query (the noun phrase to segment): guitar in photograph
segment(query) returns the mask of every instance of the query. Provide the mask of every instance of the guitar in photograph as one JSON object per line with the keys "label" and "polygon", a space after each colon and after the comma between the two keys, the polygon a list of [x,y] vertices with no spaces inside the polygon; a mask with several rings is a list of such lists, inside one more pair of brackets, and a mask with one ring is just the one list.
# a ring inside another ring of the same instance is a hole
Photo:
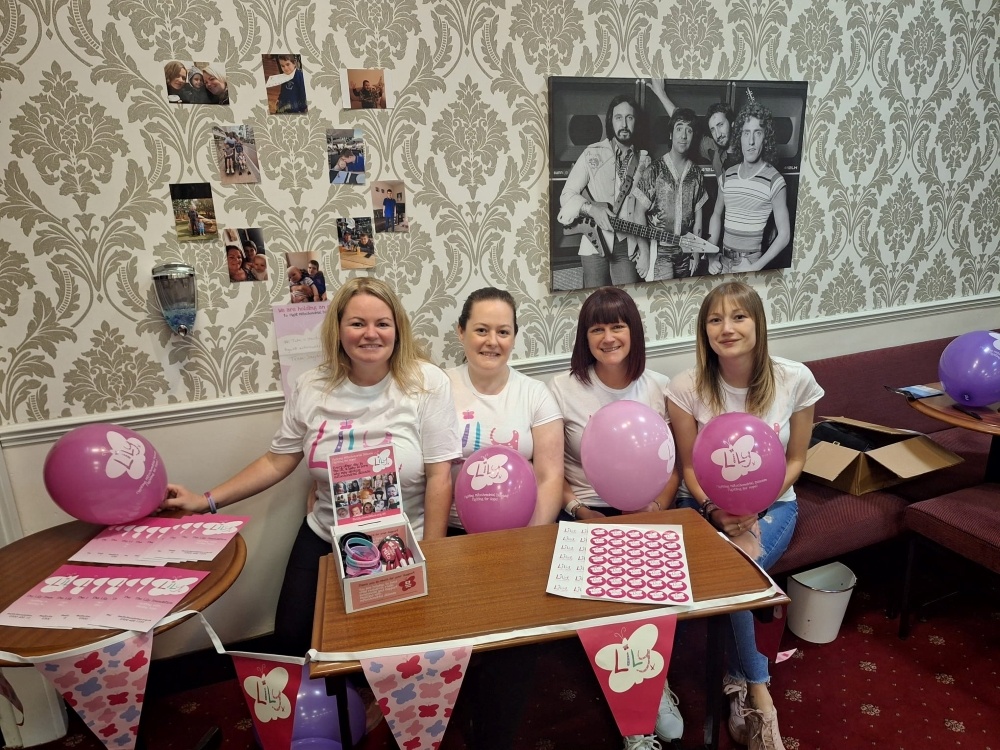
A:
{"label": "guitar in photograph", "polygon": [[[691,233],[681,235],[653,226],[627,221],[614,216],[609,216],[609,221],[615,232],[657,241],[668,246],[679,246],[682,252],[687,253],[718,254],[719,247]],[[605,255],[610,255],[611,251],[603,234],[599,232],[596,222],[592,217],[581,214],[571,223],[563,227],[564,235],[580,234],[586,236],[595,247],[599,247]],[[614,207],[604,204],[610,213]]]}

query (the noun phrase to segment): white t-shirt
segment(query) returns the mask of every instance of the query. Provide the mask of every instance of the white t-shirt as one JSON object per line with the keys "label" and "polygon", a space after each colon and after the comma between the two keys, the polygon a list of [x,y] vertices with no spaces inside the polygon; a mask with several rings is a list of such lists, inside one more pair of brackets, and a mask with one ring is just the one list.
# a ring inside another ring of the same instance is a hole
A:
{"label": "white t-shirt", "polygon": [[[776,382],[775,400],[770,409],[762,419],[778,433],[782,446],[787,450],[790,433],[790,420],[793,414],[816,403],[825,394],[806,365],[779,357],[772,357]],[[674,378],[667,391],[670,401],[695,418],[699,430],[705,426],[716,414],[702,401],[695,388],[696,370],[691,368]],[[745,411],[747,389],[731,387],[723,381],[725,404],[724,413]],[[776,502],[795,500],[794,487],[790,487]],[[682,496],[691,496],[683,482],[678,494]]]}
{"label": "white t-shirt", "polygon": [[[583,432],[592,415],[603,406],[618,400],[633,400],[649,406],[669,422],[664,401],[670,379],[662,374],[648,369],[635,381],[623,390],[613,389],[602,383],[591,366],[590,371],[591,385],[583,384],[569,373],[563,373],[553,378],[549,386],[563,415],[565,434],[565,477],[577,498],[586,505],[595,508],[610,507],[598,495],[586,478],[581,462],[580,449]],[[629,467],[622,467],[622,471],[630,471]]]}
{"label": "white t-shirt", "polygon": [[312,477],[317,481],[317,501],[307,520],[311,528],[322,538],[332,542],[334,512],[326,458],[331,454],[376,446],[392,442],[404,510],[418,539],[422,539],[424,515],[425,464],[449,461],[461,455],[460,434],[452,400],[450,382],[440,369],[430,363],[420,363],[425,390],[414,395],[404,393],[390,374],[375,386],[361,387],[347,380],[328,393],[317,367],[298,377],[284,410],[281,425],[272,441],[270,450],[278,455],[303,451]]}
{"label": "white t-shirt", "polygon": [[[500,393],[493,395],[480,394],[474,387],[469,377],[467,364],[445,370],[451,382],[456,412],[462,432],[462,460],[453,462],[453,481],[456,477],[467,457],[480,448],[492,445],[505,445],[515,450],[530,461],[533,457],[533,440],[531,429],[561,418],[562,414],[552,395],[543,383],[510,368],[507,384]],[[453,503],[448,525],[458,528],[463,528]]]}

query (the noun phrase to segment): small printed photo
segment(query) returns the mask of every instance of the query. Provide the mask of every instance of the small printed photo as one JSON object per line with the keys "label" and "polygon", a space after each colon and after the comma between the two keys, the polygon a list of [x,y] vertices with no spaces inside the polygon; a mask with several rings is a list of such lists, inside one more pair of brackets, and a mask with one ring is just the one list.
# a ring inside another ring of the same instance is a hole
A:
{"label": "small printed photo", "polygon": [[263,71],[267,94],[268,108],[269,114],[290,114],[307,112],[306,90],[300,54],[279,53],[262,55]]}
{"label": "small printed photo", "polygon": [[390,232],[408,232],[409,227],[405,209],[406,205],[405,187],[402,181],[377,181],[372,184],[372,206],[374,217],[374,228],[377,233]]}
{"label": "small printed photo", "polygon": [[260,228],[238,228],[228,227],[223,230],[227,268],[231,282],[254,281],[268,281],[269,265],[263,238],[263,234]]}
{"label": "small printed photo", "polygon": [[285,253],[286,271],[291,303],[300,303],[328,301],[326,286],[325,274],[322,269],[320,253],[314,252]]}
{"label": "small printed photo", "polygon": [[218,235],[216,217],[210,183],[178,183],[170,185],[171,201],[178,241],[184,242],[217,240]]}
{"label": "small printed photo", "polygon": [[342,100],[344,109],[386,109],[394,106],[394,97],[387,85],[387,71],[383,69],[346,69],[342,74]]}
{"label": "small printed photo", "polygon": [[365,184],[365,145],[362,130],[356,127],[355,129],[327,129],[326,134],[330,184]]}
{"label": "small printed photo", "polygon": [[255,184],[260,182],[261,175],[253,128],[246,125],[216,125],[212,127],[214,152],[222,184],[226,185],[237,184]]}
{"label": "small printed photo", "polygon": [[375,240],[373,234],[373,223],[370,217],[338,218],[337,222],[341,270],[371,269],[375,267],[377,261]]}
{"label": "small printed photo", "polygon": [[220,63],[210,62],[191,62],[170,60],[164,66],[167,102],[178,104],[217,104],[226,105],[230,103],[225,69]]}

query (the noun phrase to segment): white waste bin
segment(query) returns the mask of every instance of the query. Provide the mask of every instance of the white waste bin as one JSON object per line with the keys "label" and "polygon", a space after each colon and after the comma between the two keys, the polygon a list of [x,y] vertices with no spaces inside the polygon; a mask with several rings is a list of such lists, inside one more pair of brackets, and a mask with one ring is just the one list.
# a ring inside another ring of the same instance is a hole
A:
{"label": "white waste bin", "polygon": [[7,747],[30,747],[54,741],[65,736],[68,726],[68,719],[64,702],[51,684],[33,667],[3,668],[3,676],[7,678],[23,705],[23,715],[4,698],[0,696],[0,727]]}
{"label": "white waste bin", "polygon": [[788,580],[788,595],[791,601],[788,607],[787,627],[796,635],[804,640],[817,644],[828,643],[834,640],[838,633],[854,587],[857,581],[855,574],[846,566],[837,561],[820,567],[793,575]]}

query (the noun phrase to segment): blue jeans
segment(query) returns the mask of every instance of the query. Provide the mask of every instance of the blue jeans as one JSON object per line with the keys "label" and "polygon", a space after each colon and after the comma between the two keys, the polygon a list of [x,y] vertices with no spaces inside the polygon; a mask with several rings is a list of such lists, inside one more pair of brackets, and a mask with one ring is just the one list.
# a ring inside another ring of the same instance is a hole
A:
{"label": "blue jeans", "polygon": [[[768,659],[756,649],[753,613],[749,611],[741,611],[730,614],[731,630],[727,639],[729,658],[728,672],[732,677],[752,683],[769,683]],[[791,540],[797,520],[798,509],[796,500],[773,504],[760,521],[762,555],[756,561],[766,571],[781,557]],[[698,505],[694,499],[677,497],[677,506],[698,509]]]}

